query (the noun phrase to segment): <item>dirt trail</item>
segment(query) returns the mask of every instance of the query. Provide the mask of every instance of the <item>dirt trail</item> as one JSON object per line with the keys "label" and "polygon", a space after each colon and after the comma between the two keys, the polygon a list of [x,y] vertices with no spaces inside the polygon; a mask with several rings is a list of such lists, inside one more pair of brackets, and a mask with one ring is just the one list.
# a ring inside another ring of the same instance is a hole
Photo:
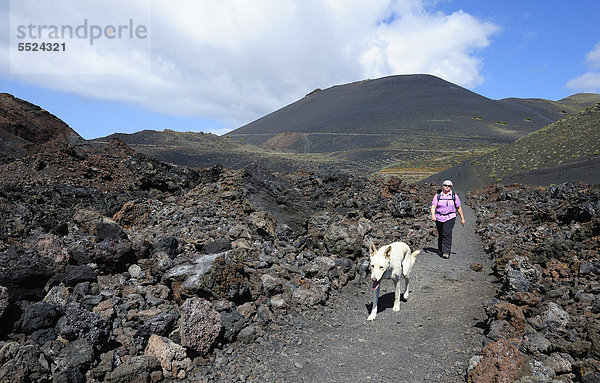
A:
{"label": "dirt trail", "polygon": [[[289,316],[294,328],[282,327],[282,332],[270,335],[269,339],[240,351],[247,363],[255,363],[246,379],[250,381],[305,382],[346,382],[350,381],[405,382],[464,382],[469,358],[480,351],[483,338],[483,325],[486,318],[482,303],[494,295],[495,288],[488,264],[475,231],[474,211],[465,205],[466,224],[464,228],[458,223],[454,230],[453,252],[450,259],[443,259],[434,252],[435,244],[425,247],[417,259],[411,275],[411,292],[407,302],[401,302],[401,311],[393,312],[393,286],[391,281],[383,281],[377,319],[373,322],[366,321],[372,301],[370,282],[349,286],[331,298],[326,307],[301,316]],[[476,272],[468,267],[475,262],[483,263],[483,270]]]}

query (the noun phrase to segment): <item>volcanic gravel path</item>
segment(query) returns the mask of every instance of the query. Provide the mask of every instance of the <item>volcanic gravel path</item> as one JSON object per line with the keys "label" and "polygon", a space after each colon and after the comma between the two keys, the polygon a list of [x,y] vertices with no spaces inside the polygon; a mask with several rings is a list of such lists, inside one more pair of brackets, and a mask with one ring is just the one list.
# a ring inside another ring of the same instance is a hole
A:
{"label": "volcanic gravel path", "polygon": [[[375,382],[464,382],[469,359],[480,351],[484,340],[483,330],[486,318],[482,302],[494,296],[495,290],[494,278],[490,274],[490,267],[475,231],[475,218],[473,210],[463,204],[467,223],[463,228],[459,222],[454,229],[453,251],[450,259],[440,258],[435,251],[436,243],[424,248],[418,257],[411,274],[411,291],[407,302],[401,302],[400,312],[393,312],[393,285],[391,281],[383,281],[377,319],[373,322],[366,321],[372,302],[371,281],[350,284],[329,299],[327,306],[304,313],[290,314],[286,319],[289,324],[281,326],[280,330],[262,337],[254,344],[241,347],[234,352],[216,357],[218,367],[213,371],[222,378],[244,381],[301,382],[346,382],[350,381]],[[481,271],[477,272],[469,268],[472,263],[483,263]]]}

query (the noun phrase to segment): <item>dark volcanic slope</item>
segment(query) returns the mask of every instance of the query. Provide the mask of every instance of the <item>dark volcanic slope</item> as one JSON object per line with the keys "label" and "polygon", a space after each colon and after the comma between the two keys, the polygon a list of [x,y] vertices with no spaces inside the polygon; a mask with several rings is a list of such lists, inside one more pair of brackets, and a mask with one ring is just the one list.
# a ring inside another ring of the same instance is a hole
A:
{"label": "dark volcanic slope", "polygon": [[146,130],[129,134],[118,133],[91,141],[100,146],[107,145],[115,138],[122,141],[135,150],[161,161],[179,165],[194,167],[210,167],[216,165],[237,169],[242,168],[257,162],[273,171],[282,172],[290,172],[306,169],[329,172],[335,169],[354,169],[354,165],[347,161],[339,160],[335,161],[320,154],[300,154],[282,152],[257,147],[253,145],[243,144],[238,140],[207,133],[197,132],[177,132],[169,129],[162,131]]}
{"label": "dark volcanic slope", "polygon": [[6,162],[16,158],[21,158],[44,146],[53,145],[59,142],[67,142],[73,144],[80,144],[85,141],[64,122],[48,112],[35,105],[6,93],[0,93],[0,162]]}
{"label": "dark volcanic slope", "polygon": [[595,105],[600,102],[600,94],[588,93],[578,93],[557,101],[552,101],[541,99],[530,99],[510,98],[499,100],[500,102],[510,104],[514,106],[530,110],[532,109],[538,111],[539,114],[564,115],[571,114],[580,112],[587,108]]}
{"label": "dark volcanic slope", "polygon": [[[363,81],[332,87],[325,90],[315,90],[300,100],[236,130],[227,135],[257,144],[261,144],[285,132],[288,147],[309,152],[321,152],[383,146],[404,135],[418,133],[422,135],[492,138],[494,142],[509,142],[555,121],[561,117],[561,108],[555,106],[539,107],[546,102],[541,100],[535,104],[491,100],[451,83],[430,75],[403,75]],[[290,143],[289,133],[299,133],[297,141]]]}
{"label": "dark volcanic slope", "polygon": [[424,180],[424,182],[440,182],[446,178],[454,179],[467,190],[498,182],[508,184],[513,182],[537,185],[548,185],[574,181],[580,181],[588,183],[600,183],[600,125],[600,104],[569,116],[532,133],[512,143],[471,162],[466,162]]}
{"label": "dark volcanic slope", "polygon": [[572,112],[577,112],[594,105],[600,103],[600,94],[592,93],[579,93],[560,100],[557,102],[562,106],[568,110]]}
{"label": "dark volcanic slope", "polygon": [[[88,142],[81,137],[62,120],[37,106],[8,94],[0,94],[0,185],[24,186],[35,189],[57,184],[72,185],[89,190],[96,189],[103,193],[119,191],[124,192],[123,184],[131,185],[136,191],[153,189],[166,190],[176,190],[182,185],[178,182],[166,181],[164,174],[172,175],[186,185],[196,174],[188,169],[167,165],[134,151],[118,139],[113,139],[102,148]],[[83,189],[67,192],[76,200],[80,193],[88,193]],[[0,232],[4,229],[0,222]]]}
{"label": "dark volcanic slope", "polygon": [[97,144],[105,145],[115,138],[121,140],[137,151],[153,157],[161,161],[187,166],[211,166],[217,164],[229,167],[235,167],[235,152],[239,146],[227,140],[213,134],[190,132],[178,132],[167,129],[163,131],[144,130],[130,134],[117,133],[91,141]]}

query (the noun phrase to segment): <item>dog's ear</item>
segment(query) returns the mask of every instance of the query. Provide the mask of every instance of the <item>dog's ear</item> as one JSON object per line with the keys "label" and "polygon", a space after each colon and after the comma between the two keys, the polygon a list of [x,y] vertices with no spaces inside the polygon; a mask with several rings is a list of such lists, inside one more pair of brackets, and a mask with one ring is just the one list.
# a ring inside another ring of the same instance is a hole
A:
{"label": "dog's ear", "polygon": [[369,248],[370,255],[371,257],[375,255],[377,251],[377,249],[375,245],[371,242]]}
{"label": "dog's ear", "polygon": [[392,246],[388,246],[385,251],[384,254],[385,258],[389,259],[391,258],[391,254]]}

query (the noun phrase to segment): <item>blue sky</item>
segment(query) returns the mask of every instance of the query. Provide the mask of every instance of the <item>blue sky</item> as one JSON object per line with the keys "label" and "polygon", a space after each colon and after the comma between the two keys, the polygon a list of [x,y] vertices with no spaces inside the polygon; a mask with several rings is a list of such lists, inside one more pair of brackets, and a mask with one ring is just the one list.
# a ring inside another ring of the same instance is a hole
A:
{"label": "blue sky", "polygon": [[[129,133],[145,129],[213,132],[223,134],[293,102],[314,89],[389,75],[421,73],[434,74],[492,99],[511,97],[560,99],[579,92],[600,92],[600,31],[597,26],[600,4],[598,0],[580,0],[568,3],[559,0],[501,1],[462,0],[243,0],[207,1],[175,0],[131,0],[126,3],[115,0],[1,0],[0,5],[1,32],[0,37],[0,90],[38,105],[61,118],[86,139],[101,137],[117,132]],[[49,28],[36,30],[40,35],[17,36],[18,26],[47,26],[84,25],[92,35],[94,26],[105,33],[91,44],[89,39],[51,35]],[[65,42],[64,52],[18,52],[19,43]],[[127,36],[127,25],[136,26],[148,34]],[[126,32],[114,38],[120,26]]]}

